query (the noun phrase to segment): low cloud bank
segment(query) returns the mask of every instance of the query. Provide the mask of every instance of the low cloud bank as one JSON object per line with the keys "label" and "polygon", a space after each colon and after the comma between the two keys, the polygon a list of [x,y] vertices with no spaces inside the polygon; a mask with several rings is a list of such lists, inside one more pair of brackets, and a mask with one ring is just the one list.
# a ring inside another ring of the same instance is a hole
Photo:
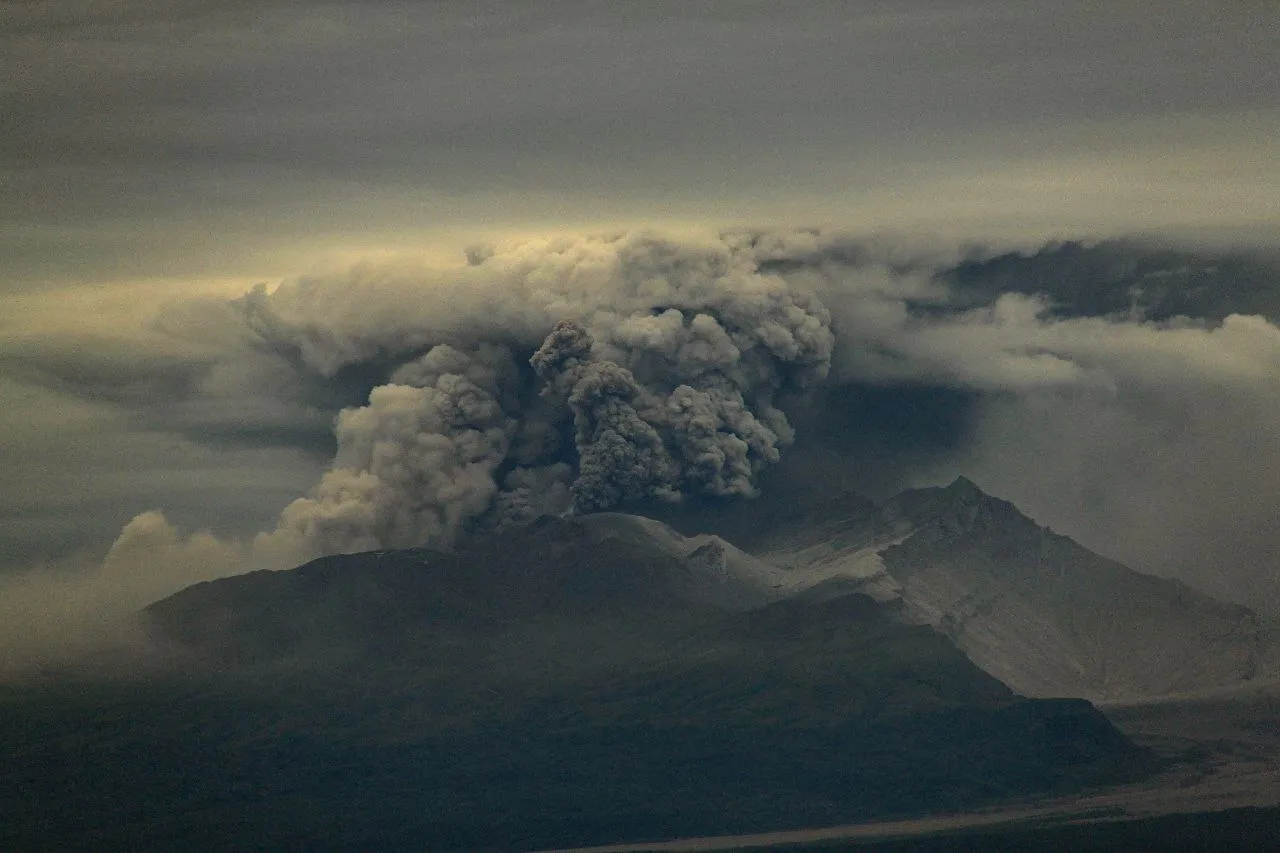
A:
{"label": "low cloud bank", "polygon": [[141,608],[187,585],[243,571],[251,556],[243,545],[218,538],[206,531],[183,536],[158,510],[141,513],[127,524],[101,562],[83,556],[56,566],[39,566],[18,574],[0,577],[0,677],[28,675],[31,671],[71,663],[91,653],[101,660],[123,661],[146,646],[134,617]]}

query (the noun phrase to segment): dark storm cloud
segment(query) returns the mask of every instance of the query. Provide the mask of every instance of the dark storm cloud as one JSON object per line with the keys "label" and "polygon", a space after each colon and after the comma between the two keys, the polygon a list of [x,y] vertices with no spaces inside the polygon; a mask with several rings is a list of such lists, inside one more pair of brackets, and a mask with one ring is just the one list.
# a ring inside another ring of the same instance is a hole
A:
{"label": "dark storm cloud", "polygon": [[765,492],[777,487],[790,494],[853,491],[874,499],[885,499],[906,486],[928,479],[947,466],[972,442],[985,397],[983,393],[972,389],[913,383],[884,384],[847,380],[818,389],[811,399],[799,403],[793,418],[799,440],[762,485]]}
{"label": "dark storm cloud", "polygon": [[1106,241],[1090,245],[1074,242],[1051,245],[1034,252],[1013,252],[971,259],[939,274],[941,278],[958,291],[958,302],[988,303],[1008,292],[1047,296],[1051,315],[1066,317],[1115,315],[1160,320],[1181,316],[1219,321],[1231,314],[1254,314],[1280,320],[1280,256],[1273,253],[1192,251],[1123,241]]}

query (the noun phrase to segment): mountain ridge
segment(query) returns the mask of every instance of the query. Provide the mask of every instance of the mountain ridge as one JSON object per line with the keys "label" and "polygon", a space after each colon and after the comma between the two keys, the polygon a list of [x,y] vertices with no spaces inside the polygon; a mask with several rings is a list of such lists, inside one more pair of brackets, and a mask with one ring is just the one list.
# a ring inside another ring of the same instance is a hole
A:
{"label": "mountain ridge", "polygon": [[[436,849],[522,849],[779,828],[969,807],[1002,799],[1141,778],[1155,765],[1087,701],[1022,698],[973,663],[944,635],[834,578],[788,587],[781,571],[711,535],[686,538],[650,519],[606,514],[544,519],[459,552],[387,551],[323,558],[288,572],[251,574],[191,587],[145,609],[152,634],[179,648],[174,676],[196,699],[175,716],[193,731],[226,730],[217,743],[252,744],[253,762],[217,756],[209,785],[308,804],[306,811],[351,813],[344,837],[357,845],[378,837],[370,827],[396,826],[396,841]],[[75,790],[95,790],[97,766],[128,780],[119,755],[145,756],[154,723],[144,707],[129,745],[108,762],[91,753],[74,762]],[[254,828],[276,816],[234,799],[238,826]],[[294,821],[273,830],[295,841],[316,839],[314,827]],[[200,824],[200,830],[227,841],[226,830]],[[16,755],[45,748],[43,736]],[[172,795],[147,789],[159,804]]]}
{"label": "mountain ridge", "polygon": [[[946,485],[906,490],[877,505],[853,493],[776,506],[762,500],[757,524],[750,503],[727,506],[725,525],[713,515],[696,519],[703,528],[686,537],[662,520],[616,512],[539,520],[532,525],[482,540],[471,548],[479,555],[537,541],[558,555],[557,536],[583,536],[604,550],[575,557],[577,572],[558,558],[518,577],[489,577],[493,588],[515,583],[530,611],[586,606],[591,589],[627,596],[627,607],[638,608],[674,597],[733,610],[750,610],[798,594],[813,600],[857,593],[899,608],[904,620],[938,629],[986,671],[1026,696],[1077,696],[1097,701],[1124,701],[1198,691],[1280,675],[1277,635],[1256,613],[1241,605],[1221,602],[1178,581],[1139,573],[1033,521],[1010,502],[988,494],[970,479],[960,475]],[[451,592],[456,607],[478,607],[491,560],[479,559],[479,568],[453,569],[441,575],[466,588]],[[421,549],[413,559],[448,567],[456,556]],[[331,558],[374,566],[394,551]],[[620,575],[605,555],[612,554],[632,568]],[[393,613],[407,602],[383,602],[369,605]],[[323,571],[324,559],[304,568],[302,576]],[[728,528],[741,533],[739,544],[721,536]],[[457,572],[478,575],[462,584]]]}
{"label": "mountain ridge", "polygon": [[1127,700],[1180,693],[1278,675],[1276,638],[1258,614],[1241,605],[1219,601],[1178,581],[1143,574],[1095,553],[1025,516],[1012,503],[989,495],[963,475],[945,486],[906,490],[870,510],[859,504],[849,517],[812,528],[758,529],[748,551],[799,574],[819,572],[858,579],[860,586],[885,600],[900,600],[909,618],[941,630],[986,670],[1028,696],[1074,695],[1101,701]]}

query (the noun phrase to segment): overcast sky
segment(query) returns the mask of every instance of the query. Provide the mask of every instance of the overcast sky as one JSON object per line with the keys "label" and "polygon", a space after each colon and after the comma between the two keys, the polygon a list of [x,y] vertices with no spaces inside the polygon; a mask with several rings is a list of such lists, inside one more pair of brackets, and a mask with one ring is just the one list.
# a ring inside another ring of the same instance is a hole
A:
{"label": "overcast sky", "polygon": [[[1274,253],[1280,243],[1280,6],[1269,0],[1079,3],[913,0],[886,2],[402,2],[38,0],[0,3],[0,440],[0,564],[10,571],[40,561],[100,557],[126,521],[155,507],[185,526],[238,534],[262,529],[325,468],[334,449],[329,420],[340,406],[361,404],[368,377],[336,376],[330,385],[279,375],[247,357],[249,332],[208,318],[251,288],[360,264],[462,266],[466,246],[530,237],[648,227],[675,235],[713,235],[727,228],[820,226],[954,259],[967,243],[1031,251],[1048,240],[1137,236],[1202,248],[1235,247]],[[1055,503],[1023,469],[1045,453],[1044,439],[993,456],[994,441],[1015,442],[1024,414],[982,421],[984,440],[961,456],[1049,514]]]}
{"label": "overcast sky", "polygon": [[289,276],[325,257],[384,250],[448,249],[485,233],[663,223],[681,226],[828,222],[855,229],[905,229],[1020,240],[1154,230],[1223,240],[1275,238],[1277,225],[1280,63],[1275,62],[1279,13],[1270,0],[1107,3],[902,2],[540,3],[137,2],[4,2],[2,56],[3,280],[17,288],[145,279],[179,282]]}

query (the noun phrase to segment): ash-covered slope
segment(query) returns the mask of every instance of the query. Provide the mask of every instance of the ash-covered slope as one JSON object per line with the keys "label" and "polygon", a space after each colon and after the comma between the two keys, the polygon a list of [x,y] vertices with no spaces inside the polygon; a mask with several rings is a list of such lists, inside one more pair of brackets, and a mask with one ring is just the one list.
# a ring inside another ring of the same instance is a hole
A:
{"label": "ash-covered slope", "polygon": [[1141,574],[1034,523],[1011,504],[985,494],[971,481],[960,477],[949,486],[906,491],[871,512],[860,506],[841,520],[813,526],[798,524],[763,532],[748,545],[753,552],[792,571],[797,583],[807,576],[847,575],[884,598],[902,600],[909,618],[932,625],[953,639],[978,665],[1025,695],[1126,699],[1200,690],[1274,674],[1274,643],[1258,616],[1247,608],[1218,601],[1179,582]]}
{"label": "ash-covered slope", "polygon": [[[469,720],[518,712],[510,692],[552,702],[581,690],[596,698],[630,680],[622,698],[609,694],[608,704],[635,705],[633,719],[662,720],[667,690],[634,690],[648,678],[681,684],[674,719],[723,720],[750,716],[763,707],[789,726],[851,712],[860,717],[890,708],[913,712],[968,705],[999,709],[1017,701],[1008,688],[976,667],[941,634],[903,619],[898,608],[881,606],[846,584],[810,578],[803,588],[787,583],[793,577],[714,536],[684,537],[660,522],[627,514],[606,513],[561,519],[547,517],[458,552],[419,550],[383,551],[321,558],[292,571],[254,573],[195,585],[148,607],[143,614],[153,636],[222,671],[260,674],[359,667],[364,678],[428,672],[443,675],[450,687],[465,683],[467,695],[503,696],[503,701],[468,707]],[[829,695],[834,705],[791,695],[787,683],[795,679]],[[572,715],[600,716],[603,704],[573,700]],[[839,672],[849,695],[822,681],[821,672]],[[794,673],[763,677],[777,661],[798,667]],[[691,677],[708,695],[695,699],[686,680]]]}
{"label": "ash-covered slope", "polygon": [[777,583],[778,572],[713,537],[684,538],[655,522],[618,514],[545,520],[460,553],[393,551],[324,558],[290,572],[262,572],[195,586],[146,609],[155,634],[180,650],[180,668],[161,679],[4,698],[0,788],[20,791],[16,809],[0,796],[0,847],[323,847],[430,849],[525,849],[832,824],[878,816],[960,808],[1014,796],[1131,778],[1147,770],[1149,761],[1085,701],[1024,700],[968,660],[945,636],[835,582],[797,590]]}
{"label": "ash-covered slope", "polygon": [[235,664],[318,661],[325,664],[335,656],[378,653],[429,654],[437,635],[559,620],[636,619],[677,609],[747,610],[780,598],[775,569],[715,536],[684,537],[657,521],[624,514],[606,513],[565,519],[545,517],[530,525],[488,539],[463,552],[412,549],[327,556],[288,572],[262,571],[194,585],[148,607],[143,614],[158,636],[209,657]]}

